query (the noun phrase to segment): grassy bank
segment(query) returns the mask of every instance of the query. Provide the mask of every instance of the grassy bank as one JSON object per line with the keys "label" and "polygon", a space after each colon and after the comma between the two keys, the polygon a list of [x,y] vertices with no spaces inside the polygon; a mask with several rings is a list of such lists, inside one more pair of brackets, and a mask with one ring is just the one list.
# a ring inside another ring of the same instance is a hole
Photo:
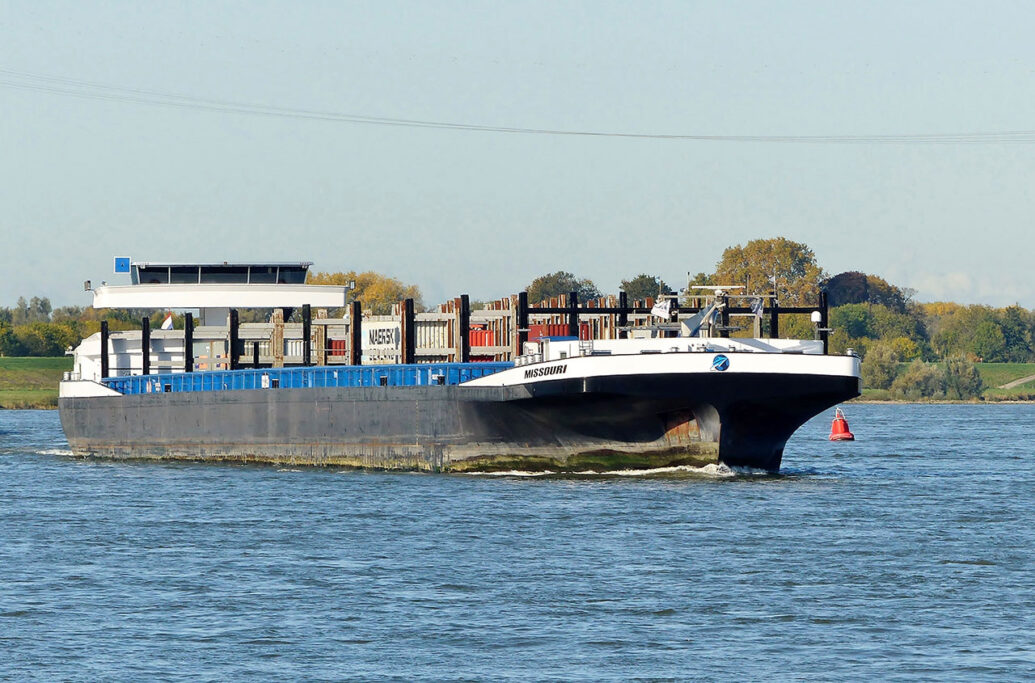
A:
{"label": "grassy bank", "polygon": [[58,386],[64,372],[72,369],[72,359],[68,357],[0,357],[0,409],[25,408],[57,408]]}
{"label": "grassy bank", "polygon": [[[975,363],[984,385],[980,400],[992,402],[1001,401],[1035,401],[1035,379],[1009,388],[999,388],[1003,385],[1028,377],[1035,376],[1035,363]],[[860,401],[889,401],[894,400],[888,390],[874,389],[864,389]],[[903,372],[909,364],[901,363],[899,373]],[[935,363],[940,367],[944,364]]]}

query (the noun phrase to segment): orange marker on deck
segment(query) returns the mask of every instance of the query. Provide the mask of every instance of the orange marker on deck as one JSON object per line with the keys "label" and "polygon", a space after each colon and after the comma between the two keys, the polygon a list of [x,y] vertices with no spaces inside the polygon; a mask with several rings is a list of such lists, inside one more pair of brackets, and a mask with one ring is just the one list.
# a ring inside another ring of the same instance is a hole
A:
{"label": "orange marker on deck", "polygon": [[836,407],[835,413],[835,417],[832,424],[831,432],[829,438],[830,441],[852,441],[856,438],[849,429],[848,424],[841,409]]}

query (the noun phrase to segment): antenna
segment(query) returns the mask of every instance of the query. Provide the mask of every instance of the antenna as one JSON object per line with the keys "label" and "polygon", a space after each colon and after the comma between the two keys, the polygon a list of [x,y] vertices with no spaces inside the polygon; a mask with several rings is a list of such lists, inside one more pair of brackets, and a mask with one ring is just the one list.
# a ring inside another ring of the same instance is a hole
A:
{"label": "antenna", "polygon": [[744,289],[744,286],[735,286],[719,285],[715,286],[709,285],[692,285],[691,289],[699,289],[712,290],[715,297],[720,297],[727,293],[728,290]]}
{"label": "antenna", "polygon": [[700,289],[709,289],[717,291],[722,291],[734,289],[743,289],[745,286],[734,286],[720,285],[716,286],[708,285],[692,285],[691,288]]}

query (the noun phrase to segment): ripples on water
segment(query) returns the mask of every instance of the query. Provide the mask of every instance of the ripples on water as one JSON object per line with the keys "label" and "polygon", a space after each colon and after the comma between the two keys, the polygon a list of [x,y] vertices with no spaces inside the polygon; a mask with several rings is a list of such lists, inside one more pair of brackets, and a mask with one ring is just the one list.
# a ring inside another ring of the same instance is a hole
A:
{"label": "ripples on water", "polygon": [[790,441],[782,474],[678,470],[639,476],[452,476],[220,465],[86,461],[67,458],[56,412],[0,411],[0,675],[15,679],[320,679],[624,679],[899,678],[960,680],[1018,678],[1035,676],[1035,474],[1032,455],[1035,406],[967,406],[854,406],[848,416],[858,443],[829,444],[829,415],[811,421]]}

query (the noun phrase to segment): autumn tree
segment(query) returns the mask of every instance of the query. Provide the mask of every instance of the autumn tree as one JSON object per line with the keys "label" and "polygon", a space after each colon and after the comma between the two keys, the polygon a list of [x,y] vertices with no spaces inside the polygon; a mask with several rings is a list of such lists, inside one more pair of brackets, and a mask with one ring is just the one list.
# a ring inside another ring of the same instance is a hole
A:
{"label": "autumn tree", "polygon": [[307,275],[306,284],[348,286],[350,282],[355,282],[355,287],[350,296],[350,300],[359,300],[364,310],[376,315],[390,314],[393,304],[408,298],[413,298],[415,311],[424,311],[421,291],[417,285],[407,285],[398,279],[370,271],[360,273],[350,271],[333,273],[311,272]]}
{"label": "autumn tree", "polygon": [[777,293],[781,304],[787,306],[815,304],[821,283],[827,277],[818,265],[813,251],[805,244],[792,241],[782,237],[752,240],[744,246],[738,245],[726,249],[716,267],[715,284],[732,285],[744,285],[746,294],[765,294],[773,289],[773,277],[775,280]]}
{"label": "autumn tree", "polygon": [[580,301],[598,298],[602,295],[595,284],[589,279],[580,279],[570,272],[561,271],[537,277],[526,287],[529,303],[538,303],[549,298],[576,292]]}
{"label": "autumn tree", "polygon": [[630,280],[621,280],[621,290],[626,293],[628,300],[632,301],[643,300],[649,297],[657,297],[660,295],[670,295],[676,293],[659,277],[645,274],[641,274]]}

